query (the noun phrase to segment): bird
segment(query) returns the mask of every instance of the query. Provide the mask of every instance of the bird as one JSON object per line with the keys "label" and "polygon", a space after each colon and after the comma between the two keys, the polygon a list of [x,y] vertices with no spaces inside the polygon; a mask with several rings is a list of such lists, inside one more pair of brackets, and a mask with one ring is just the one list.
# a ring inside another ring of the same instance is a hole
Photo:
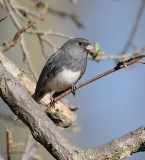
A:
{"label": "bird", "polygon": [[72,92],[75,96],[75,89],[76,89],[75,85],[85,72],[87,64],[87,56],[89,52],[89,51],[93,50],[93,47],[89,41],[83,38],[73,38],[69,40],[58,50],[48,59],[43,69],[42,70],[37,83],[35,91],[32,97],[37,103],[48,93],[52,91],[55,91],[51,98],[51,102],[53,102],[54,98],[58,96],[64,92],[68,89],[72,88]]}

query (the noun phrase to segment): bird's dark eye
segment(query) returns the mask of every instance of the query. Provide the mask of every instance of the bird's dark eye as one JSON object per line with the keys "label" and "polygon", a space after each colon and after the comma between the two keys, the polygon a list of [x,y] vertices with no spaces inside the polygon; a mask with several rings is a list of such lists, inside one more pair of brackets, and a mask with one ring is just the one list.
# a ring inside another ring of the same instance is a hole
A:
{"label": "bird's dark eye", "polygon": [[82,46],[84,44],[81,42],[79,42],[79,45]]}

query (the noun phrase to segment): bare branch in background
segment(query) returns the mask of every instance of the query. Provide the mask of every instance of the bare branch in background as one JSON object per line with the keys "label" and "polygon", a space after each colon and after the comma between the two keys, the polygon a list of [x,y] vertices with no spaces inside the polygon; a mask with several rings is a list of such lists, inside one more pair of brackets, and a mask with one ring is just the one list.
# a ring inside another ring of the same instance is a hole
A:
{"label": "bare branch in background", "polygon": [[[34,159],[39,160],[42,158],[40,156],[35,153],[36,151],[40,145],[40,143],[36,142],[35,142],[32,146],[27,156],[29,160],[30,159]],[[32,136],[31,135],[31,137],[32,137]]]}
{"label": "bare branch in background", "polygon": [[44,31],[42,30],[30,30],[32,31],[28,31],[26,32],[32,34],[37,35],[41,35],[45,36],[49,35],[52,36],[56,36],[62,38],[70,39],[73,38],[72,36],[63,34],[62,33],[51,30]]}
{"label": "bare branch in background", "polygon": [[4,159],[0,154],[0,160],[4,160]]}
{"label": "bare branch in background", "polygon": [[14,47],[17,43],[18,39],[23,32],[24,32],[35,24],[36,24],[36,22],[32,22],[32,23],[25,26],[18,31],[14,37],[13,40],[5,44],[3,45],[5,45],[4,49],[3,53],[4,52],[11,48],[12,47]]}
{"label": "bare branch in background", "polygon": [[115,60],[119,60],[123,59],[124,60],[133,56],[139,55],[140,54],[144,52],[145,50],[145,46],[140,49],[137,49],[132,52],[124,54],[118,54],[120,55],[116,54],[112,55],[108,55],[102,54],[104,55],[99,55],[94,59],[92,55],[89,55],[88,57],[89,59],[97,61],[97,62],[103,60],[109,60],[110,59]]}
{"label": "bare branch in background", "polygon": [[126,44],[121,54],[126,54],[126,52],[127,52],[129,47],[130,47],[131,44],[135,50],[136,48],[134,41],[134,37],[136,33],[140,20],[144,10],[145,6],[145,1],[143,0],[140,7],[136,20],[135,24],[134,25],[131,33],[129,39]]}
{"label": "bare branch in background", "polygon": [[0,119],[8,120],[11,121],[15,122],[14,119],[14,117],[12,116],[10,116],[0,113]]}
{"label": "bare branch in background", "polygon": [[32,138],[31,134],[28,134],[26,138],[25,143],[24,154],[22,154],[21,160],[27,160],[27,155],[30,149],[32,141],[31,136]]}
{"label": "bare branch in background", "polygon": [[[55,50],[58,49],[58,45],[57,47],[47,36],[49,35],[52,36],[56,36],[58,37],[70,39],[72,37],[58,32],[55,32],[51,30],[45,31],[39,30],[38,31],[36,26],[34,27],[33,25],[33,30],[32,30],[26,33],[36,34],[34,35],[38,36],[38,40],[39,39],[42,52],[43,55],[46,60],[48,59],[47,53],[45,47],[44,42],[50,46],[53,50],[53,51],[57,51]],[[22,27],[17,19],[16,15],[25,22],[30,23],[32,22],[31,18],[28,16],[27,15],[31,14],[27,8],[19,5],[17,1],[15,0],[14,0],[9,4],[6,2],[8,4],[8,8],[11,14],[10,14],[13,21],[17,28],[19,29]],[[24,39],[24,36],[22,36],[20,40],[20,44],[22,49],[24,58],[24,62],[27,62],[36,79],[38,78],[36,73],[32,65],[31,66],[31,61],[29,57],[29,53],[28,53]],[[33,11],[33,15],[35,15],[35,18],[38,18],[38,14],[34,12]]]}
{"label": "bare branch in background", "polygon": [[39,14],[35,12],[30,10],[30,9],[27,8],[19,5],[17,4],[13,4],[11,0],[11,5],[13,9],[19,10],[21,14],[22,14],[26,17],[27,17],[27,13],[28,14],[39,20],[44,21],[44,17],[43,19],[40,15],[37,15]]}
{"label": "bare branch in background", "polygon": [[83,27],[83,24],[82,23],[78,21],[78,16],[73,13],[68,13],[61,11],[59,11],[49,7],[48,12],[50,12],[51,13],[62,17],[65,18],[65,17],[71,19],[77,26],[78,27]]}
{"label": "bare branch in background", "polygon": [[[30,23],[32,22],[31,18],[29,16],[28,17],[26,13],[22,13],[22,10],[20,13],[20,10],[16,9],[17,7],[15,7],[15,4],[18,4],[16,3],[18,2],[14,1],[15,2],[13,5],[13,6],[15,9],[16,10],[14,10],[16,14],[21,20],[25,22]],[[40,34],[36,34],[36,37],[37,35],[40,43],[40,45],[42,52],[42,53],[45,59],[47,60],[48,58],[44,43]],[[33,26],[33,30],[31,31],[37,30],[37,27],[35,26]],[[26,62],[26,58],[28,58],[24,55],[23,61]],[[36,73],[35,78],[37,78],[37,74]],[[29,53],[25,51],[24,51],[24,53]],[[22,45],[24,45],[23,42],[22,40]]]}
{"label": "bare branch in background", "polygon": [[[32,67],[32,63],[30,57],[30,56],[26,48],[26,44],[25,43],[23,35],[21,38],[20,36],[20,45],[23,52],[24,58],[26,55],[27,59],[28,65],[36,80],[38,78],[37,75],[37,74],[33,66]],[[19,22],[13,10],[10,5],[8,0],[5,0],[4,2],[8,12],[14,24],[17,28],[19,30],[22,28],[21,24]]]}
{"label": "bare branch in background", "polygon": [[0,0],[0,4],[3,10],[4,8],[5,10],[5,5],[3,0]]}
{"label": "bare branch in background", "polygon": [[11,160],[11,150],[10,137],[10,132],[7,128],[6,132],[7,144],[7,159],[10,160]]}
{"label": "bare branch in background", "polygon": [[7,17],[7,16],[1,19],[0,18],[0,22],[6,19]]}
{"label": "bare branch in background", "polygon": [[[61,11],[54,9],[49,5],[45,2],[44,2],[41,0],[36,0],[33,6],[33,7],[37,6],[35,7],[40,8],[41,7],[43,9],[41,15],[45,14],[46,12],[59,16],[63,18],[68,18],[72,20],[77,26],[78,27],[83,27],[83,25],[80,21],[79,23],[78,16],[73,13],[67,13],[63,11]],[[71,2],[76,3],[76,0],[72,0]]]}
{"label": "bare branch in background", "polygon": [[[31,134],[28,134],[26,138],[26,139],[25,145],[24,154],[22,154],[21,160],[26,160],[33,159],[40,160],[41,159],[40,156],[35,153],[36,150],[39,146],[38,142],[35,143],[32,145],[32,136]],[[31,148],[31,144],[32,146]]]}

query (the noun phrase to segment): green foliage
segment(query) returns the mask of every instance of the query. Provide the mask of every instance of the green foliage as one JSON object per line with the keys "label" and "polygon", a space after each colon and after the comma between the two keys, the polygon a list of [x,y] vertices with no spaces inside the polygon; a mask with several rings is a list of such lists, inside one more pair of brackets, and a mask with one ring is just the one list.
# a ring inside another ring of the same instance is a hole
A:
{"label": "green foliage", "polygon": [[94,51],[93,56],[95,56],[96,57],[99,53],[103,51],[103,49],[101,49],[99,43],[95,42],[94,45]]}

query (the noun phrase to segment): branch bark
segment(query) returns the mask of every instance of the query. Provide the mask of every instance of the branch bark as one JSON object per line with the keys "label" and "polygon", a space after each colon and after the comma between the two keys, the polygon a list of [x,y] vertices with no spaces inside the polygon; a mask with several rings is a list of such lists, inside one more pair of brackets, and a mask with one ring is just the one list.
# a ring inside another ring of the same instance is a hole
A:
{"label": "branch bark", "polygon": [[61,133],[57,127],[54,124],[48,117],[45,112],[31,97],[23,86],[3,67],[2,62],[0,65],[0,94],[3,99],[7,104],[13,112],[20,119],[28,126],[34,138],[39,142],[57,159],[67,159],[71,160],[72,155],[71,157],[72,152],[75,148]]}
{"label": "branch bark", "polygon": [[[50,116],[51,116],[51,120],[57,125],[63,127],[68,127],[72,125],[76,120],[77,117],[75,113],[70,110],[62,101],[58,101],[55,108],[51,108],[47,109],[46,113]],[[35,87],[35,83],[29,78],[25,72],[21,70],[11,61],[2,53],[0,51],[0,60],[9,73],[11,73],[15,78],[21,82],[21,83],[31,95],[34,93]],[[47,94],[41,101],[41,106],[45,111],[46,109],[45,105],[49,103],[50,99],[50,94]]]}
{"label": "branch bark", "polygon": [[119,138],[115,139],[108,143],[100,146],[89,149],[85,149],[81,150],[82,149],[76,150],[80,153],[82,152],[84,153],[83,158],[86,160],[116,160],[120,159],[127,158],[134,153],[141,152],[141,151],[145,151],[145,128],[141,126],[141,127],[136,130],[133,131]]}
{"label": "branch bark", "polygon": [[1,19],[0,18],[0,22],[6,19],[7,17],[7,16]]}
{"label": "branch bark", "polygon": [[[96,147],[87,149],[79,148],[75,146],[68,140],[64,136],[51,120],[45,113],[44,106],[40,107],[30,96],[27,91],[31,92],[34,88],[31,91],[30,87],[31,83],[26,74],[19,70],[14,64],[10,65],[9,61],[5,61],[7,57],[4,57],[0,52],[0,95],[5,102],[10,108],[18,117],[20,119],[25,123],[30,130],[35,140],[42,144],[57,160],[96,160],[94,159],[101,160],[115,160],[129,157],[131,154],[145,150],[145,128],[141,127],[138,129],[126,135],[116,139],[106,144]],[[127,68],[127,66],[137,62],[144,56],[138,56],[121,62],[114,68],[84,83],[79,85],[78,88],[79,88],[85,85],[106,75],[116,71],[122,68]],[[70,118],[70,113],[65,114],[66,109],[57,107],[54,115],[53,112],[53,108],[49,108],[50,110],[49,114],[57,121],[61,119],[62,125],[67,126],[71,124],[69,117],[67,120],[67,114]],[[5,3],[7,7],[9,14],[19,30],[20,30],[21,26],[15,17],[15,15],[11,7],[7,3],[9,2],[6,0]],[[72,14],[69,15],[76,23],[77,21],[76,17]],[[49,12],[56,13],[53,9],[49,9]],[[137,55],[140,51],[144,51],[144,47],[143,50],[139,50],[138,52],[133,52]],[[19,36],[18,34],[16,37],[16,43]],[[58,105],[63,105],[60,101]],[[47,101],[43,100],[41,101],[45,103]],[[60,122],[54,122],[60,125]],[[13,43],[9,46],[12,47]],[[70,91],[66,92],[70,94]],[[1,21],[5,19],[1,19]],[[14,41],[14,45],[16,44]]]}
{"label": "branch bark", "polygon": [[[18,39],[23,32],[24,32],[35,24],[35,22],[33,22],[23,27],[19,30],[11,41],[7,43],[6,42],[2,45],[0,45],[0,58],[1,61],[8,71],[24,85],[28,92],[32,95],[34,92],[35,87],[35,83],[31,81],[29,77],[22,71],[2,53],[1,52],[4,52],[8,50],[12,47],[14,47],[17,43]],[[59,102],[56,106],[56,108],[48,108],[46,112],[49,116],[54,121],[56,125],[58,125],[62,127],[68,127],[73,124],[77,117],[67,106],[65,106],[63,102],[59,101]],[[42,104],[44,104],[43,107],[45,111],[46,108],[44,106],[50,102],[50,94],[47,94],[41,101]]]}
{"label": "branch bark", "polygon": [[79,148],[70,143],[55,125],[45,113],[45,112],[31,97],[26,90],[17,79],[14,78],[5,68],[1,61],[0,66],[0,94],[2,98],[5,102],[10,108],[18,117],[20,119],[25,123],[30,130],[35,140],[42,144],[57,160],[96,160],[94,159],[101,160],[116,160],[122,158],[129,157],[131,154],[145,150],[145,128],[141,127],[138,129],[124,136],[114,140],[108,143],[94,148],[86,149]]}

